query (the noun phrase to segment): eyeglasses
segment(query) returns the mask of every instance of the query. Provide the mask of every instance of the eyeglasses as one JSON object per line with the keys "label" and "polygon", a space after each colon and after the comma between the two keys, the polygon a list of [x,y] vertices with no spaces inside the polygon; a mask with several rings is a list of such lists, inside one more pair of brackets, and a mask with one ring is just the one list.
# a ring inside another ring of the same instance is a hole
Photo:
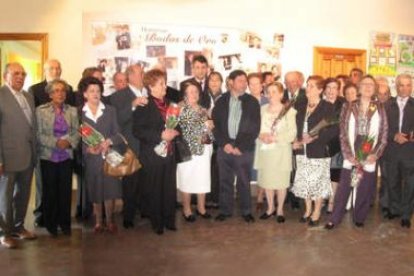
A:
{"label": "eyeglasses", "polygon": [[371,86],[371,87],[376,85],[372,83],[362,83],[361,81],[360,85],[363,86]]}

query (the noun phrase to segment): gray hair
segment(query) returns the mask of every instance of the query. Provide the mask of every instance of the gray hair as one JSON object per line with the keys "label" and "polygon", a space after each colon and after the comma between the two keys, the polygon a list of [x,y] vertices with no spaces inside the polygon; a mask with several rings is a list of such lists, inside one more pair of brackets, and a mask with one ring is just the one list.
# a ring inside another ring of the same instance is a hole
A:
{"label": "gray hair", "polygon": [[410,74],[406,73],[401,73],[403,74],[399,74],[396,78],[396,85],[398,86],[400,84],[400,80],[403,79],[409,79],[412,83],[412,76]]}
{"label": "gray hair", "polygon": [[66,92],[67,94],[69,90],[69,86],[66,81],[59,79],[57,79],[52,81],[47,84],[45,89],[46,93],[50,95],[53,91],[54,87],[59,84],[61,84],[63,85]]}

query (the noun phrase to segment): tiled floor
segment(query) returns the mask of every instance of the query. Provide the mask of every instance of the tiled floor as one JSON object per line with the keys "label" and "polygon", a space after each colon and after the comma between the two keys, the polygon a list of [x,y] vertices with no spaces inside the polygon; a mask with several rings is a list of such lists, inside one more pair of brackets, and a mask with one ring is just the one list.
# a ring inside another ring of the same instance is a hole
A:
{"label": "tiled floor", "polygon": [[[383,220],[374,206],[365,227],[361,229],[353,227],[348,213],[343,223],[333,231],[325,231],[322,227],[310,228],[298,222],[301,212],[288,211],[286,224],[277,224],[273,218],[263,222],[259,220],[249,225],[236,216],[222,223],[199,219],[193,224],[184,222],[177,210],[177,232],[167,232],[162,236],[154,235],[147,220],[137,219],[136,226],[133,230],[120,229],[119,233],[114,236],[109,234],[95,235],[89,226],[82,227],[79,223],[75,223],[72,237],[51,238],[43,229],[35,229],[40,238],[36,241],[20,242],[20,248],[16,250],[0,249],[0,275],[124,275],[353,275],[414,275],[414,230],[401,229],[397,221]],[[26,224],[30,230],[33,218],[30,214]]]}
{"label": "tiled floor", "polygon": [[[377,207],[372,207],[366,226],[361,229],[353,227],[349,212],[339,227],[332,231],[323,230],[323,226],[312,228],[298,222],[302,212],[292,211],[286,206],[286,224],[277,224],[273,218],[266,221],[258,220],[260,214],[256,213],[256,223],[247,225],[238,215],[224,222],[219,222],[198,218],[195,223],[187,223],[182,219],[180,210],[177,210],[177,232],[167,232],[160,237],[152,232],[149,221],[137,218],[134,230],[124,230],[121,226],[118,235],[103,234],[99,235],[92,234],[91,221],[84,225],[73,219],[73,233],[71,237],[51,238],[44,229],[33,229],[33,196],[26,223],[27,228],[35,231],[40,237],[35,241],[19,242],[19,249],[15,250],[0,249],[0,276],[16,275],[21,276],[89,275],[94,276],[153,275],[178,276],[195,275],[199,276],[210,275],[218,276],[225,275],[348,275],[352,276],[363,275],[414,275],[414,229],[402,229],[399,225],[399,220],[390,221],[383,219]],[[118,215],[118,225],[122,224],[122,217]]]}

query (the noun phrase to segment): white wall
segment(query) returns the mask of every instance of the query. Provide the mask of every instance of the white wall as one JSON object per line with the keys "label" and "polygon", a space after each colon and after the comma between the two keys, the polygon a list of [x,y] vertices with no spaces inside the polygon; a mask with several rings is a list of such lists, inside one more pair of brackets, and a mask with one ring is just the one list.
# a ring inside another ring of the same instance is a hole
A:
{"label": "white wall", "polygon": [[342,1],[328,0],[310,1],[288,0],[192,0],[76,0],[15,0],[2,3],[2,15],[0,19],[0,32],[49,32],[49,57],[61,59],[63,66],[63,77],[76,86],[82,70],[82,13],[100,13],[98,19],[138,20],[147,23],[228,27],[248,29],[253,31],[264,29],[285,34],[285,44],[282,56],[283,70],[299,69],[307,75],[312,73],[312,50],[314,46],[321,46],[368,49],[368,33],[373,30],[410,34],[414,35],[414,0],[352,0]]}

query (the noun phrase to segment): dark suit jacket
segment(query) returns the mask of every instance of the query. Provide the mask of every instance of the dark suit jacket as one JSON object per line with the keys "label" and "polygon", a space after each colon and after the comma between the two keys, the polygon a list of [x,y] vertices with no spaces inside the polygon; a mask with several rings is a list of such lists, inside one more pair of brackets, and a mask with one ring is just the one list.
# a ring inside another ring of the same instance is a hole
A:
{"label": "dark suit jacket", "polygon": [[[297,98],[294,106],[297,110],[297,106],[303,101],[306,100],[306,95],[305,90],[304,88],[300,88],[298,92]],[[284,91],[283,99],[282,100],[284,103],[288,101],[289,99],[289,92],[286,88]]]}
{"label": "dark suit jacket", "polygon": [[[204,84],[204,89],[202,89],[199,100],[199,105],[208,110],[210,109],[212,100],[212,96],[211,98],[209,91],[208,93],[208,83]],[[180,90],[182,95],[184,95],[184,86],[185,82],[190,81],[194,81],[198,83],[198,82],[194,77],[189,79],[188,79],[180,83]],[[204,80],[207,81],[207,78]]]}
{"label": "dark suit jacket", "polygon": [[139,155],[139,141],[132,133],[133,118],[132,101],[137,97],[129,87],[126,88],[116,92],[109,97],[110,101],[110,105],[116,109],[118,121],[119,126],[122,134],[125,137],[135,154]]}
{"label": "dark suit jacket", "polygon": [[[152,96],[149,96],[149,103],[145,106],[138,106],[135,110],[133,114],[133,135],[139,140],[140,144],[140,154],[139,158],[143,165],[144,166],[158,165],[170,162],[168,158],[159,157],[155,152],[153,148],[161,142],[161,134],[165,128],[165,122],[161,114],[156,105]],[[166,100],[168,105],[169,101]]]}
{"label": "dark suit jacket", "polygon": [[[339,125],[334,125],[321,130],[319,134],[318,138],[311,143],[306,145],[306,153],[308,158],[322,158],[329,157],[329,153],[328,144],[333,138],[339,136]],[[315,127],[321,120],[325,118],[330,118],[334,114],[335,110],[334,105],[323,100],[322,99],[308,119],[308,131]],[[304,100],[298,103],[296,118],[297,130],[297,138],[298,140],[302,139],[304,125],[306,113],[307,105],[307,97]],[[304,150],[302,149],[300,150],[295,150],[295,154],[299,154],[300,155],[304,154]]]}
{"label": "dark suit jacket", "polygon": [[[388,125],[388,144],[386,150],[385,157],[388,158],[393,159],[398,156],[401,159],[414,160],[414,142],[409,142],[402,145],[395,142],[394,139],[395,134],[399,132],[399,116],[400,112],[398,104],[396,98],[392,98],[385,107],[387,115]],[[407,102],[404,109],[404,113],[401,132],[409,135],[411,131],[414,131],[414,98],[410,97]]]}
{"label": "dark suit jacket", "polygon": [[166,97],[169,101],[177,103],[181,102],[183,99],[183,97],[182,92],[172,87],[168,86],[167,85],[166,96]]}
{"label": "dark suit jacket", "polygon": [[[340,152],[341,151],[340,142],[339,136],[335,136],[330,140],[328,145],[329,149],[329,154],[331,157]],[[345,99],[341,97],[338,97],[337,101],[334,104],[333,103],[335,112],[333,116],[339,120],[343,104],[345,103]]]}
{"label": "dark suit jacket", "polygon": [[228,130],[229,103],[230,101],[230,92],[226,92],[219,98],[217,100],[212,112],[212,116],[215,127],[213,131],[214,136],[219,147],[223,147],[228,143],[240,149],[240,151],[253,151],[255,146],[255,141],[259,134],[261,121],[260,112],[260,106],[256,98],[246,93],[239,97],[241,101],[242,110],[242,114],[240,122],[239,129],[237,136],[234,140],[229,137]]}
{"label": "dark suit jacket", "polygon": [[[35,107],[45,104],[51,101],[50,96],[46,93],[45,89],[47,84],[46,80],[45,80],[41,82],[33,85],[28,89],[28,92],[31,93],[34,98]],[[69,84],[69,90],[67,94],[65,103],[75,107],[76,104],[75,95],[71,86]]]}

